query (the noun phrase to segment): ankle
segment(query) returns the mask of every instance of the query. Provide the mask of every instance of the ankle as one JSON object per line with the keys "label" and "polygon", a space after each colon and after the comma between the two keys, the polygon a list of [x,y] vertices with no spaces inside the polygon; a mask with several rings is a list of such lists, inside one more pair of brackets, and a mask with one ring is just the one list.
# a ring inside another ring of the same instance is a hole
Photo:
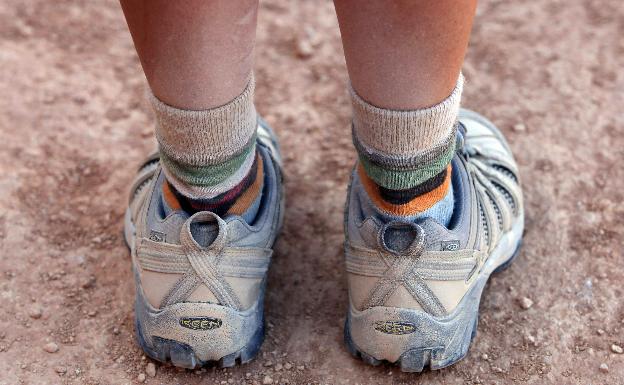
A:
{"label": "ankle", "polygon": [[404,111],[397,111],[379,108],[371,105],[362,99],[351,89],[354,113],[353,124],[353,140],[359,156],[358,173],[364,189],[377,209],[385,215],[403,217],[432,216],[444,224],[448,223],[452,214],[453,198],[451,179],[452,168],[451,162],[456,150],[457,118],[463,83],[461,75],[452,94],[436,105],[428,108]]}
{"label": "ankle", "polygon": [[237,185],[226,191],[215,196],[209,197],[197,197],[189,196],[178,190],[166,179],[162,186],[162,195],[166,211],[182,210],[190,214],[201,211],[210,211],[220,216],[233,215],[237,215],[251,218],[255,217],[261,196],[264,184],[264,166],[262,156],[256,152],[254,157],[255,159],[250,170]]}

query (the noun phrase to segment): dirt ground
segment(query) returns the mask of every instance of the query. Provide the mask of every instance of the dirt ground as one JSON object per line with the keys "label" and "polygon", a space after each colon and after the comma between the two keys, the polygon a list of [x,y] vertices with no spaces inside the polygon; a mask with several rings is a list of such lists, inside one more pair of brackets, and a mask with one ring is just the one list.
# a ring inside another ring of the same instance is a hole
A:
{"label": "dirt ground", "polygon": [[[482,301],[479,331],[467,358],[451,368],[412,376],[387,365],[373,368],[351,358],[342,344],[342,333],[347,295],[342,260],[342,211],[348,173],[354,159],[348,128],[350,108],[345,87],[346,73],[336,21],[331,1],[262,1],[256,59],[257,107],[280,135],[285,155],[288,199],[285,227],[271,268],[267,304],[268,334],[260,355],[253,363],[232,369],[184,371],[156,364],[156,376],[147,375],[148,384],[197,384],[262,383],[319,384],[624,384],[624,354],[616,353],[624,344],[624,166],[624,9],[620,0],[481,1],[464,70],[467,79],[463,104],[487,115],[507,133],[521,167],[528,213],[524,248],[514,266],[492,279]],[[120,235],[127,193],[136,165],[154,144],[151,115],[143,99],[144,79],[118,4],[112,1],[4,1],[0,2],[0,362],[0,384],[132,384],[142,380],[149,361],[135,344],[133,326],[133,289],[128,252]],[[524,296],[534,304],[521,307]]]}

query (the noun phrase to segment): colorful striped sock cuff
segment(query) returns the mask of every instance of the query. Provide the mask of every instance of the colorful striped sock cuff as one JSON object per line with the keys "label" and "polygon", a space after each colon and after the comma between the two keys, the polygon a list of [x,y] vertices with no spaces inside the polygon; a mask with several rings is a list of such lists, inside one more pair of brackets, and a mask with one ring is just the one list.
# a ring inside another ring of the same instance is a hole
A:
{"label": "colorful striped sock cuff", "polygon": [[424,212],[431,208],[447,196],[450,188],[452,169],[450,165],[445,169],[443,182],[429,191],[415,197],[403,203],[395,203],[387,200],[384,196],[379,185],[373,179],[369,177],[362,164],[358,164],[357,171],[360,181],[367,195],[375,206],[382,212],[387,215],[396,216],[415,216]]}
{"label": "colorful striped sock cuff", "polygon": [[[256,150],[252,151],[246,157],[242,165],[231,175],[221,174],[225,179],[220,182],[213,185],[205,184],[193,184],[189,183],[189,179],[183,173],[182,178],[170,170],[170,164],[165,160],[161,159],[163,166],[163,171],[169,183],[173,185],[177,191],[184,195],[188,198],[197,200],[213,198],[230,190],[240,183],[243,178],[248,174],[254,162]],[[203,171],[209,172],[214,171],[219,171],[218,167],[214,169],[207,167]],[[210,176],[211,180],[220,180],[224,178],[216,176]]]}
{"label": "colorful striped sock cuff", "polygon": [[443,142],[427,150],[413,156],[383,155],[378,152],[367,148],[354,136],[354,143],[359,156],[360,163],[370,177],[381,187],[392,190],[403,190],[412,188],[426,182],[440,173],[449,165],[456,151],[457,136],[457,129],[453,128]]}
{"label": "colorful striped sock cuff", "polygon": [[262,157],[256,153],[254,157],[254,161],[250,170],[237,185],[225,192],[215,197],[206,199],[192,199],[181,193],[173,186],[169,182],[165,181],[162,188],[163,197],[167,205],[173,210],[184,210],[188,212],[209,211],[215,212],[218,215],[232,214],[241,215],[247,211],[262,191],[264,179],[264,169]]}
{"label": "colorful striped sock cuff", "polygon": [[239,183],[244,176],[248,173],[255,156],[257,121],[258,117],[253,103],[254,87],[254,78],[250,75],[250,80],[242,93],[229,103],[219,107],[200,111],[179,109],[164,103],[151,93],[147,93],[156,117],[156,136],[159,146],[161,162],[167,178],[179,192],[190,198],[212,198],[227,191]]}
{"label": "colorful striped sock cuff", "polygon": [[387,202],[398,205],[406,204],[416,197],[429,193],[441,185],[446,181],[448,172],[448,168],[424,182],[412,188],[401,190],[394,190],[385,188],[381,186],[379,188],[380,196]]}
{"label": "colorful striped sock cuff", "polygon": [[352,127],[353,141],[359,156],[360,163],[370,178],[381,187],[392,190],[404,190],[412,188],[429,180],[443,171],[451,161],[456,150],[457,119],[463,86],[463,78],[461,74],[451,95],[439,103],[429,108],[401,111],[380,108],[367,103],[350,87],[353,107],[353,122]]}
{"label": "colorful striped sock cuff", "polygon": [[188,185],[200,187],[206,187],[219,185],[225,181],[230,177],[238,173],[245,174],[249,171],[249,167],[243,167],[246,163],[249,165],[253,162],[256,146],[256,136],[254,135],[246,146],[239,152],[223,162],[209,165],[194,165],[182,162],[170,157],[166,152],[161,151],[161,162],[168,172],[175,175],[175,179],[184,185]]}
{"label": "colorful striped sock cuff", "polygon": [[256,131],[257,125],[257,115],[253,101],[255,85],[254,78],[250,75],[249,82],[241,94],[225,105],[205,110],[189,110],[181,109],[165,104],[149,91],[147,96],[154,110],[156,121],[156,135],[161,151],[178,162],[190,165],[203,166],[223,163],[242,151],[249,143]]}

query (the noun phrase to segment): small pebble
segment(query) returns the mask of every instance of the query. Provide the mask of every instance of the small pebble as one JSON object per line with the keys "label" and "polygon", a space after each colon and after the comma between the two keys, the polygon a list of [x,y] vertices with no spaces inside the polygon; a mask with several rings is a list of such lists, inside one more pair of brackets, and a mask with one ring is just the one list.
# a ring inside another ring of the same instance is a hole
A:
{"label": "small pebble", "polygon": [[517,132],[522,132],[526,131],[526,126],[522,123],[518,123],[513,126],[513,130]]}
{"label": "small pebble", "polygon": [[526,310],[532,307],[533,306],[533,302],[530,298],[526,297],[523,297],[519,299],[519,303],[521,307],[521,308]]}
{"label": "small pebble", "polygon": [[300,39],[302,40],[297,41],[297,55],[301,58],[308,58],[313,55],[314,50],[310,42],[304,39]]}
{"label": "small pebble", "polygon": [[55,372],[61,375],[65,374],[67,372],[67,368],[63,366],[58,366],[54,368]]}
{"label": "small pebble", "polygon": [[607,373],[609,370],[609,368],[607,364],[605,363],[601,363],[603,364],[600,364],[599,368],[601,372]]}
{"label": "small pebble", "polygon": [[624,349],[620,346],[616,344],[612,344],[611,346],[611,350],[615,353],[617,354],[621,354],[624,353]]}
{"label": "small pebble", "polygon": [[249,378],[253,375],[249,372],[247,372],[245,375],[246,378]]}
{"label": "small pebble", "polygon": [[44,351],[48,352],[49,353],[54,353],[58,352],[59,348],[59,347],[56,343],[52,342],[51,342],[43,346]]}
{"label": "small pebble", "polygon": [[29,316],[34,319],[38,319],[42,317],[42,311],[40,307],[36,306],[36,307],[31,308],[29,312]]}
{"label": "small pebble", "polygon": [[266,361],[264,364],[265,367],[269,367],[273,365],[273,362],[271,361]]}
{"label": "small pebble", "polygon": [[262,384],[264,385],[268,385],[273,384],[273,379],[269,376],[268,375],[264,377],[263,380]]}
{"label": "small pebble", "polygon": [[154,363],[151,362],[147,364],[146,369],[146,374],[152,378],[156,376],[156,367]]}
{"label": "small pebble", "polygon": [[487,361],[489,357],[486,353],[483,353],[481,357],[482,359]]}
{"label": "small pebble", "polygon": [[597,331],[596,331],[598,335],[602,335],[606,332],[602,329],[597,329]]}
{"label": "small pebble", "polygon": [[144,373],[140,373],[137,377],[137,381],[141,383],[145,382],[146,380],[146,374]]}
{"label": "small pebble", "polygon": [[284,366],[285,369],[287,370],[291,370],[293,366],[292,365],[291,363],[286,363]]}
{"label": "small pebble", "polygon": [[302,365],[299,366],[297,366],[297,370],[302,371],[306,368]]}

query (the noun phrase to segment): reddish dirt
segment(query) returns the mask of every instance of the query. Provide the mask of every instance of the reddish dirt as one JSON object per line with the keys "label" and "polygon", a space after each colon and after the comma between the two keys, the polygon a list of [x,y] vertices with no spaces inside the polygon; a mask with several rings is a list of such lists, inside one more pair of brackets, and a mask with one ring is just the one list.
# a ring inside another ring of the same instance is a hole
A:
{"label": "reddish dirt", "polygon": [[[257,52],[257,106],[281,137],[286,163],[288,203],[285,226],[272,267],[267,302],[268,336],[257,361],[229,370],[183,371],[157,364],[156,378],[146,377],[150,384],[183,384],[261,383],[266,375],[278,383],[351,384],[406,383],[449,384],[612,384],[624,382],[624,355],[613,352],[612,345],[624,346],[624,166],[624,8],[619,0],[594,2],[575,0],[509,2],[484,0],[480,6],[464,71],[467,79],[464,104],[487,115],[507,133],[521,167],[528,213],[526,236],[520,257],[511,268],[492,279],[482,301],[479,333],[467,358],[451,368],[414,376],[387,365],[373,368],[351,358],[342,345],[342,331],[347,295],[342,260],[342,209],[349,169],[354,159],[348,128],[350,109],[345,88],[346,74],[337,25],[331,1],[262,1]],[[154,144],[151,117],[143,98],[143,76],[119,7],[115,2],[29,1],[6,0],[0,6],[0,302],[0,384],[134,384],[149,362],[135,343],[132,323],[133,289],[128,252],[120,235],[127,191],[138,162]],[[535,303],[525,311],[518,303],[525,296]],[[54,354],[43,350],[50,341],[60,347]]]}

